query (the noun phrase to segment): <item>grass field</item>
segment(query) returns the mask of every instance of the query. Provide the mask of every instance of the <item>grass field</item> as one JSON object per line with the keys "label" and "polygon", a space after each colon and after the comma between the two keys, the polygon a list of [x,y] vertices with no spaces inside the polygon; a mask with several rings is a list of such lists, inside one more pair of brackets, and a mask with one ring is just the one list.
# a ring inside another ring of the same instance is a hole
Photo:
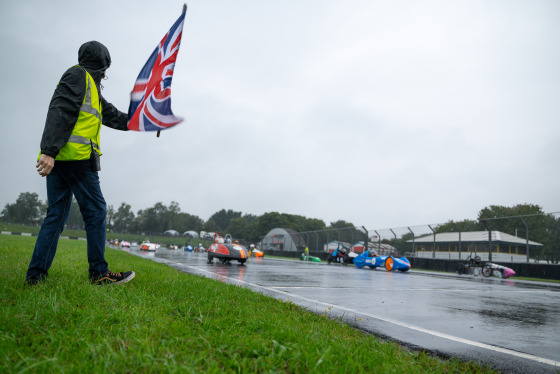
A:
{"label": "grass field", "polygon": [[226,372],[249,373],[372,373],[486,373],[491,371],[476,364],[454,360],[442,360],[422,352],[411,352],[393,343],[385,342],[338,321],[311,312],[290,302],[281,301],[247,289],[194,275],[182,273],[167,266],[117,250],[107,249],[106,256],[112,271],[135,270],[137,277],[125,285],[109,286],[92,286],[87,277],[86,243],[81,241],[61,240],[49,277],[44,283],[32,287],[24,285],[24,278],[35,240],[31,237],[0,235],[0,373],[55,373],[59,372],[94,373],[152,373],[217,373]]}
{"label": "grass field", "polygon": [[[130,242],[135,241],[140,243],[147,239],[154,243],[166,244],[183,245],[189,240],[185,237],[171,237],[152,235],[147,235],[123,233],[117,233],[109,231],[107,233],[107,239],[116,239],[130,241]],[[4,231],[22,233],[30,233],[37,236],[41,226],[35,226],[29,225],[0,223],[0,230]],[[86,234],[85,230],[78,230],[64,229],[62,236],[86,238]],[[193,245],[197,245],[200,241],[206,247],[210,243],[206,240],[196,239],[190,239]]]}

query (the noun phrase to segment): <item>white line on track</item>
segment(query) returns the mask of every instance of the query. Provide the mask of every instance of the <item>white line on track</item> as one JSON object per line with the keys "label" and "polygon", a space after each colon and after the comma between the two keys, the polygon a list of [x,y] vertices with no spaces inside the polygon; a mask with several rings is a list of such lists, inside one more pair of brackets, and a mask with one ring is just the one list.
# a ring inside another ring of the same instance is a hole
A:
{"label": "white line on track", "polygon": [[359,315],[363,315],[372,318],[399,326],[441,338],[465,344],[472,346],[489,350],[545,364],[551,365],[555,367],[560,367],[560,361],[552,360],[529,354],[487,344],[457,337],[413,325],[377,315],[360,311],[342,306],[324,302],[306,297],[286,292],[274,287],[268,287],[222,275],[193,266],[179,263],[167,260],[181,266],[193,269],[197,271],[207,273],[220,279],[228,279],[235,283],[241,283],[252,287],[264,289],[268,291],[285,295],[291,298],[295,298],[325,306],[338,309]]}
{"label": "white line on track", "polygon": [[[475,292],[479,293],[482,291],[479,289],[466,289],[444,288],[439,289],[435,288],[421,289],[423,288],[404,288],[406,289],[398,288],[393,289],[383,288],[376,288],[376,291],[410,291],[414,292],[419,291],[439,291],[446,292],[444,291],[459,292]],[[355,289],[360,287],[329,287],[307,286],[271,286],[267,288],[274,289],[323,289],[327,288],[340,290],[341,289]],[[558,291],[536,290],[503,290],[498,293],[528,293],[543,294],[545,293],[558,294]]]}

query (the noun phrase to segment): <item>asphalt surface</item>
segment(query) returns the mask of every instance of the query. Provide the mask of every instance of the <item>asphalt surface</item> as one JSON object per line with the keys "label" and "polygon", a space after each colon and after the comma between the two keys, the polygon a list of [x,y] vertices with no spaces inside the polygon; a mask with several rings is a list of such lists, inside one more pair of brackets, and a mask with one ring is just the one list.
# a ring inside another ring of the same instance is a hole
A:
{"label": "asphalt surface", "polygon": [[314,312],[338,318],[360,329],[397,342],[412,349],[425,350],[443,357],[454,357],[477,362],[508,373],[560,373],[560,284],[520,281],[516,280],[452,275],[415,271],[405,273],[366,269],[359,269],[352,265],[317,263],[269,258],[259,259],[251,258],[244,266],[234,262],[227,266],[216,261],[208,265],[206,254],[161,248],[155,252],[144,252],[132,247],[129,252],[170,266],[184,272],[201,275],[246,287],[283,300],[289,300]]}

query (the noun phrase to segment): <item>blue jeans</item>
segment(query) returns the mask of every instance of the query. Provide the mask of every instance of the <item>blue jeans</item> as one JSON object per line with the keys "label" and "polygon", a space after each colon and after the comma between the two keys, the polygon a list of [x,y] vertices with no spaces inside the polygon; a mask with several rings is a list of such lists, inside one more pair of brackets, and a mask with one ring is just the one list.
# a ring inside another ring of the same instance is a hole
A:
{"label": "blue jeans", "polygon": [[94,278],[106,274],[109,269],[104,257],[106,236],[106,219],[107,211],[106,204],[100,188],[98,173],[92,170],[89,160],[82,161],[56,161],[53,169],[50,174],[46,177],[48,205],[47,214],[39,232],[32,257],[26,275],[26,280],[37,280],[48,275],[48,271],[53,261],[57,248],[58,241],[69,215],[73,194],[76,198],[85,224],[87,240],[87,253],[89,265],[89,277]]}

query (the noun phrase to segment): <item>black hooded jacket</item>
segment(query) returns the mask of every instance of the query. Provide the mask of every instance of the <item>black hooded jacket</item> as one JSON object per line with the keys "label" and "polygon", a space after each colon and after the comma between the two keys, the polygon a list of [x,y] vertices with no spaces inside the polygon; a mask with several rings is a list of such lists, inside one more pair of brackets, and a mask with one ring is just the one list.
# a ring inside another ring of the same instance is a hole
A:
{"label": "black hooded jacket", "polygon": [[[86,90],[86,74],[80,67],[74,66],[67,70],[62,77],[54,93],[50,103],[40,147],[42,153],[55,158],[61,149],[67,142],[77,121]],[[104,71],[110,66],[111,61],[108,49],[102,43],[91,41],[82,45],[79,50],[79,65],[89,72],[94,80],[98,90],[101,102],[103,125],[120,130],[127,131],[128,116],[114,107],[101,96],[100,83]]]}

